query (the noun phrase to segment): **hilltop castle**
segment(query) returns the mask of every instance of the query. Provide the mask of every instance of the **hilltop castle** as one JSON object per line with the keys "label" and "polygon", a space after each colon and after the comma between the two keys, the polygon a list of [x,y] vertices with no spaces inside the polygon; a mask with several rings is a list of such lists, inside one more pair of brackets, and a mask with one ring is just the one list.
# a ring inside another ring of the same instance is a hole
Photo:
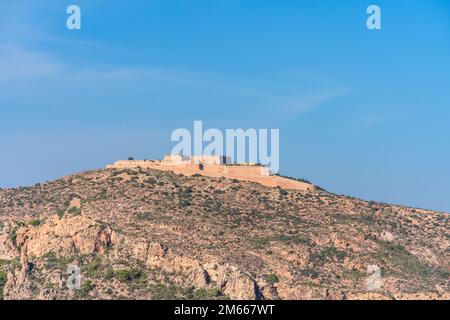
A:
{"label": "hilltop castle", "polygon": [[316,189],[313,185],[305,182],[289,179],[271,174],[269,168],[256,163],[248,163],[238,164],[232,163],[231,158],[226,156],[218,155],[185,156],[172,154],[164,156],[163,160],[121,160],[117,161],[113,164],[107,165],[105,169],[153,169],[165,171],[172,171],[175,173],[189,176],[197,174],[212,177],[221,177],[259,183],[266,186],[273,187],[280,187],[284,189],[290,189],[306,191]]}

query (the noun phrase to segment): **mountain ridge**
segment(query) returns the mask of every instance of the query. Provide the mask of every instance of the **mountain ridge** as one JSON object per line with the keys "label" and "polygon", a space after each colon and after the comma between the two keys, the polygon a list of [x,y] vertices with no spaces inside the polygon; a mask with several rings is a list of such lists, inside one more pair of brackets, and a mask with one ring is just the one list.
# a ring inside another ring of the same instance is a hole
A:
{"label": "mountain ridge", "polygon": [[[448,214],[373,202],[337,195],[321,190],[300,191],[266,187],[256,183],[201,176],[188,176],[155,170],[131,169],[121,170],[109,169],[83,172],[31,187],[0,190],[0,270],[4,278],[2,291],[5,299],[160,299],[164,298],[211,299],[404,299],[412,298],[449,299],[449,260]],[[67,264],[80,266],[82,278],[81,290],[70,290],[65,286]],[[368,265],[378,265],[381,271],[381,289],[372,291],[367,289]]]}

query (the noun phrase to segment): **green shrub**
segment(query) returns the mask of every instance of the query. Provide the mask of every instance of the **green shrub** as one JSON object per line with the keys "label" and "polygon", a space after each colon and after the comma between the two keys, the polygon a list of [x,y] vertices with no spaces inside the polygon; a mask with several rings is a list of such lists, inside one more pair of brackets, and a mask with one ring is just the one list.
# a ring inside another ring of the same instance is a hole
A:
{"label": "green shrub", "polygon": [[115,274],[113,269],[109,268],[107,269],[103,272],[103,278],[108,280],[113,278]]}
{"label": "green shrub", "polygon": [[41,223],[41,221],[39,220],[33,220],[29,222],[29,225],[36,227],[40,225]]}
{"label": "green shrub", "polygon": [[306,268],[308,269],[304,269],[300,271],[301,275],[306,276],[313,278],[317,278],[318,276],[318,272],[312,269]]}
{"label": "green shrub", "polygon": [[75,215],[79,214],[81,211],[79,208],[75,207],[71,207],[68,211],[70,214]]}
{"label": "green shrub", "polygon": [[7,280],[7,275],[5,271],[0,271],[0,300],[3,300],[3,290]]}
{"label": "green shrub", "polygon": [[142,279],[145,277],[145,273],[140,270],[141,269],[135,268],[131,268],[133,269],[125,269],[117,270],[113,273],[118,281],[123,282],[128,282],[136,280]]}
{"label": "green shrub", "polygon": [[221,296],[222,293],[221,292],[218,288],[212,288],[208,290],[208,296],[212,297],[216,297]]}
{"label": "green shrub", "polygon": [[45,259],[45,264],[47,268],[51,268],[64,269],[66,265],[70,262],[70,258],[59,257],[55,252],[51,251],[47,252],[41,257]]}
{"label": "green shrub", "polygon": [[320,262],[322,263],[326,261],[328,259],[337,258],[339,261],[343,261],[346,255],[345,251],[338,250],[337,248],[332,245],[330,246],[325,247],[318,253],[312,254],[311,256],[311,260],[316,262]]}
{"label": "green shrub", "polygon": [[65,212],[59,208],[56,209],[56,213],[60,219],[61,218],[63,217]]}
{"label": "green shrub", "polygon": [[181,207],[185,207],[190,206],[190,202],[187,200],[180,200],[179,204]]}
{"label": "green shrub", "polygon": [[18,230],[14,229],[10,232],[9,237],[9,238],[12,242],[15,247],[17,244],[17,236],[16,231]]}
{"label": "green shrub", "polygon": [[149,178],[145,180],[144,179],[144,183],[152,184],[153,185],[157,183],[157,181],[153,178]]}
{"label": "green shrub", "polygon": [[275,274],[269,274],[267,277],[267,281],[271,284],[275,284],[275,283],[279,282],[279,279],[277,275]]}
{"label": "green shrub", "polygon": [[90,291],[91,291],[96,287],[90,282],[92,281],[88,280],[84,282],[81,288],[81,292],[80,292],[82,296],[86,296],[88,295]]}
{"label": "green shrub", "polygon": [[206,289],[202,288],[198,289],[194,292],[194,297],[197,299],[203,299],[207,297],[208,295],[208,293]]}
{"label": "green shrub", "polygon": [[100,258],[95,258],[95,259],[85,266],[84,269],[85,273],[90,277],[97,277],[98,274],[101,270],[102,266],[102,262]]}

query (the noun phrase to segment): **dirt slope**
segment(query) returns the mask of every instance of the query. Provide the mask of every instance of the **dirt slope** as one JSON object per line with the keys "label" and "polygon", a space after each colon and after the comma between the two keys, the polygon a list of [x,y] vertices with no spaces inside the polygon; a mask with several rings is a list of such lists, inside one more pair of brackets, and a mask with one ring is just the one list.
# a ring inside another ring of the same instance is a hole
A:
{"label": "dirt slope", "polygon": [[[223,299],[449,299],[450,254],[449,249],[449,218],[447,214],[370,202],[320,191],[293,191],[267,187],[251,182],[196,176],[189,177],[156,170],[111,170],[87,172],[28,188],[0,190],[0,291],[5,299],[162,299],[166,298]],[[81,267],[81,290],[69,290],[66,285],[68,264]],[[368,265],[377,265],[381,270],[381,289],[369,291],[366,284]]]}

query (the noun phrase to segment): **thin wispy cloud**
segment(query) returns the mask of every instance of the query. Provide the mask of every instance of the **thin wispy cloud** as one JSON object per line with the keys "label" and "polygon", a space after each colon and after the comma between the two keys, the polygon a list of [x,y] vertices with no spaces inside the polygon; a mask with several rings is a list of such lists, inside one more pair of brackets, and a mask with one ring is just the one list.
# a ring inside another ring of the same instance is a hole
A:
{"label": "thin wispy cloud", "polygon": [[[90,62],[86,65],[81,65],[42,46],[37,43],[52,43],[58,46],[70,44],[75,48],[82,46],[100,55],[111,50],[123,50],[87,40],[83,40],[57,36],[50,31],[39,28],[40,24],[34,21],[33,9],[42,8],[43,4],[15,3],[7,6],[3,5],[1,36],[2,40],[0,47],[0,86],[6,94],[3,98],[14,97],[24,106],[31,105],[35,106],[41,101],[47,102],[42,108],[85,108],[90,104],[92,108],[106,107],[111,109],[130,106],[135,108],[168,107],[172,104],[175,109],[184,105],[188,105],[195,110],[210,109],[217,106],[223,110],[236,110],[257,111],[261,115],[269,115],[275,112],[281,117],[289,117],[311,111],[319,107],[324,103],[348,92],[337,85],[321,87],[319,83],[325,83],[312,77],[316,89],[311,91],[307,88],[277,88],[276,83],[262,83],[245,81],[245,75],[236,79],[220,73],[179,66],[133,65]],[[24,91],[28,94],[17,98],[18,93]],[[299,78],[290,80],[294,83]],[[67,95],[72,98],[67,102]]]}
{"label": "thin wispy cloud", "polygon": [[339,88],[325,88],[317,92],[305,92],[301,94],[290,93],[285,95],[274,95],[269,102],[269,107],[267,107],[267,111],[273,110],[276,106],[277,111],[289,117],[298,116],[307,112],[310,112],[322,106],[326,103],[345,95],[351,92],[350,88],[343,87]]}
{"label": "thin wispy cloud", "polygon": [[[127,97],[132,101],[139,96],[151,106],[152,102],[181,103],[198,103],[196,109],[209,108],[221,103],[225,95],[230,105],[235,101],[248,101],[243,104],[238,104],[234,108],[243,108],[269,114],[275,111],[280,115],[288,117],[311,111],[319,107],[324,103],[347,93],[347,89],[342,88],[321,90],[321,92],[304,92],[299,94],[300,90],[290,91],[270,91],[264,86],[257,83],[250,87],[234,82],[219,74],[186,68],[153,66],[99,65],[80,66],[71,64],[50,53],[8,45],[0,47],[0,86],[5,92],[5,96],[14,95],[25,90],[30,94],[22,97],[24,104],[39,101],[45,98],[49,101],[60,102],[64,101],[68,95],[72,97],[72,104],[60,104],[60,108],[68,107],[72,108],[78,103],[82,109],[90,102],[98,106],[98,100],[111,100],[115,97]],[[121,107],[117,103],[108,108]],[[233,111],[233,104],[228,108]]]}

